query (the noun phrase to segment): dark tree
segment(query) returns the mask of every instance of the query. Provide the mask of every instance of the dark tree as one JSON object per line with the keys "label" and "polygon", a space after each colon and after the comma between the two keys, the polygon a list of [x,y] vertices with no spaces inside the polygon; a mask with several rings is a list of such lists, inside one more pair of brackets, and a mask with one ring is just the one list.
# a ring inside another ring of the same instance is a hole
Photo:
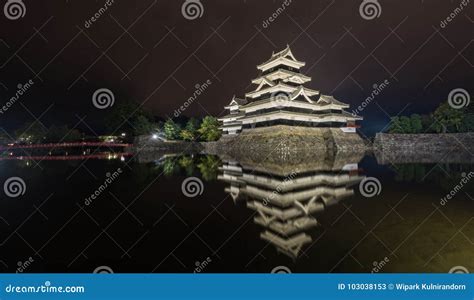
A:
{"label": "dark tree", "polygon": [[105,119],[105,125],[110,134],[115,134],[126,133],[129,135],[142,135],[149,134],[158,126],[153,121],[151,115],[146,112],[136,102],[123,102],[114,106],[111,112]]}
{"label": "dark tree", "polygon": [[210,116],[206,116],[203,120],[203,121],[198,131],[200,133],[202,140],[209,141],[215,141],[219,139],[221,135],[221,131],[219,128],[220,125],[218,120],[214,117]]}
{"label": "dark tree", "polygon": [[163,130],[164,130],[165,137],[170,140],[175,140],[180,138],[180,133],[181,129],[179,125],[174,122],[174,121],[170,119],[165,122]]}

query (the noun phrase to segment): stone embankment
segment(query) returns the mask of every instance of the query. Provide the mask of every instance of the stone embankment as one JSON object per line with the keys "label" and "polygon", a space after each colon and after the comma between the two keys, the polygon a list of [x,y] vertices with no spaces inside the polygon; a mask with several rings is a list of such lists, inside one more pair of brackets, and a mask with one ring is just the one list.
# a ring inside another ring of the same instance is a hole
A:
{"label": "stone embankment", "polygon": [[344,133],[339,129],[298,127],[281,125],[272,127],[244,130],[241,134],[233,136],[223,136],[219,141],[198,143],[171,141],[166,142],[153,139],[149,136],[140,136],[135,139],[133,148],[129,150],[137,154],[138,160],[143,162],[156,160],[163,156],[168,155],[202,153],[229,157],[240,160],[263,161],[261,160],[290,161],[301,160],[301,162],[322,158],[324,153],[348,152],[363,155],[369,146],[357,133]]}
{"label": "stone embankment", "polygon": [[148,136],[137,137],[132,148],[126,150],[136,153],[138,160],[144,162],[157,160],[164,156],[171,155],[204,153],[217,155],[240,161],[259,162],[265,161],[277,164],[283,162],[290,162],[295,165],[302,165],[309,160],[320,159],[329,156],[324,153],[345,153],[361,158],[371,147],[379,164],[414,163],[474,163],[474,133],[438,134],[393,134],[377,133],[373,145],[361,138],[358,134],[350,133],[345,133],[338,129],[283,126],[275,126],[244,131],[240,134],[235,136],[223,136],[218,142],[209,142],[197,143],[173,141],[167,142],[152,139]]}
{"label": "stone embankment", "polygon": [[429,134],[392,134],[378,133],[375,138],[373,148],[378,162],[382,164],[407,163],[474,163],[474,133]]}
{"label": "stone embankment", "polygon": [[294,157],[299,157],[303,160],[307,158],[316,159],[316,153],[343,151],[365,151],[368,147],[367,143],[356,133],[344,133],[340,129],[300,127],[279,125],[271,127],[253,129],[244,131],[238,135],[232,136],[224,136],[217,142],[207,143],[203,143],[204,152],[208,154],[228,155],[237,159],[242,158],[251,158],[254,160],[265,160],[268,156],[277,157],[282,160],[288,159]]}

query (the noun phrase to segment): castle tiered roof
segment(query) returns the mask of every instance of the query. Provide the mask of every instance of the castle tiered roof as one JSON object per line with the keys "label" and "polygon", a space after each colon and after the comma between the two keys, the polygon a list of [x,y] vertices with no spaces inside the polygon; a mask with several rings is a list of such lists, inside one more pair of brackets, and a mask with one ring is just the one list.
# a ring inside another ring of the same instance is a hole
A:
{"label": "castle tiered roof", "polygon": [[309,77],[300,73],[298,73],[284,69],[278,69],[274,71],[265,75],[252,80],[252,83],[256,84],[260,84],[262,80],[269,80],[270,82],[278,80],[282,80],[284,82],[291,82],[299,84],[302,84],[311,81],[311,77]]}
{"label": "castle tiered roof", "polygon": [[249,102],[245,99],[241,99],[234,96],[236,95],[234,95],[231,101],[228,106],[224,107],[227,109],[230,109],[230,107],[238,106],[247,104]]}
{"label": "castle tiered roof", "polygon": [[277,53],[273,53],[270,59],[263,63],[257,66],[257,70],[258,69],[264,72],[270,69],[276,67],[274,66],[284,65],[292,68],[299,69],[304,66],[305,66],[305,63],[297,60],[296,59],[293,54],[288,44],[287,47],[283,50]]}
{"label": "castle tiered roof", "polygon": [[[294,92],[300,88],[303,88],[308,95],[311,96],[319,95],[319,91],[317,91],[301,86],[296,86],[290,85],[286,83],[281,82],[281,81],[277,83],[266,80],[267,81],[262,81],[262,84],[258,86],[256,90],[245,94],[246,98],[254,99],[259,97],[263,95],[266,95],[271,98],[279,93],[283,93],[289,96]],[[263,83],[268,83],[268,86],[263,87]]]}
{"label": "castle tiered roof", "polygon": [[245,99],[239,99],[234,96],[226,109],[230,109],[230,114],[219,119],[224,123],[222,128],[225,133],[239,133],[242,129],[282,124],[298,126],[325,127],[345,127],[362,118],[348,113],[344,111],[349,105],[337,100],[333,96],[321,94],[319,91],[303,86],[311,81],[310,77],[299,72],[305,63],[297,60],[293,54],[289,46],[281,51],[272,54],[271,58],[256,67],[261,71],[259,76],[251,81],[255,86],[254,90],[245,94]]}

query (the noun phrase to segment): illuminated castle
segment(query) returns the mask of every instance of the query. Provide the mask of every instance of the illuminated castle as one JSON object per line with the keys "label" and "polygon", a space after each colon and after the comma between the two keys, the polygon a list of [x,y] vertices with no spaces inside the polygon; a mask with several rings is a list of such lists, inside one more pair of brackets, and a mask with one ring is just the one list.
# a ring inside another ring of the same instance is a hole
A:
{"label": "illuminated castle", "polygon": [[237,134],[244,130],[259,127],[266,127],[276,125],[305,126],[312,127],[341,128],[344,132],[351,133],[356,132],[356,121],[363,118],[344,111],[350,106],[337,100],[333,96],[323,95],[318,91],[305,87],[304,84],[309,83],[311,78],[299,72],[305,63],[297,60],[288,46],[284,50],[273,54],[269,60],[257,66],[261,76],[251,81],[256,85],[255,90],[245,94],[245,98],[241,99],[234,97],[225,108],[229,110],[229,114],[219,119],[223,124],[221,128],[224,134]]}

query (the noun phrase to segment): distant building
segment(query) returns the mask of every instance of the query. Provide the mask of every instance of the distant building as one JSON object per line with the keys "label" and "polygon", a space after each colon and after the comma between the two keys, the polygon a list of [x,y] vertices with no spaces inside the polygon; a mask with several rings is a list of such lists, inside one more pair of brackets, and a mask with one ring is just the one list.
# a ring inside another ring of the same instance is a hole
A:
{"label": "distant building", "polygon": [[360,116],[355,116],[344,110],[350,106],[337,100],[333,96],[323,95],[318,91],[305,87],[304,84],[309,83],[311,78],[299,72],[306,63],[296,60],[288,45],[284,50],[273,54],[269,60],[257,66],[261,72],[260,76],[251,82],[257,86],[255,90],[246,94],[244,99],[233,97],[231,101],[225,108],[229,110],[229,114],[219,119],[223,124],[221,128],[225,134],[237,134],[246,129],[279,125],[340,128],[345,132],[355,132],[356,120],[362,120]]}
{"label": "distant building", "polygon": [[98,136],[98,139],[103,142],[110,143],[119,142],[123,142],[125,138],[125,135],[101,135],[103,136]]}

